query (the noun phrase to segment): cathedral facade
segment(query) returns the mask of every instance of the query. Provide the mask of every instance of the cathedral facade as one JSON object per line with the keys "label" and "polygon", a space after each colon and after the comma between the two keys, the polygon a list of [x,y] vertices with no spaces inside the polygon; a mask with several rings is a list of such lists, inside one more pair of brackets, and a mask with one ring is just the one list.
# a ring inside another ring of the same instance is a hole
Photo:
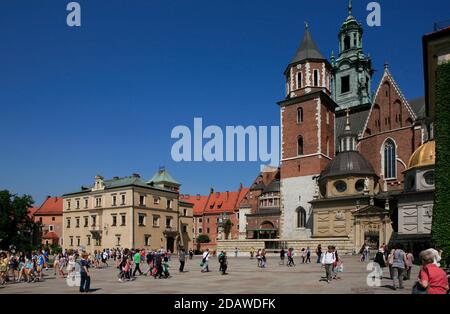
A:
{"label": "cathedral facade", "polygon": [[[264,245],[268,248],[292,247],[297,249],[308,246],[335,244],[343,252],[357,252],[365,243],[375,248],[383,243],[387,244],[400,241],[412,245],[411,239],[429,236],[433,199],[431,171],[435,161],[413,161],[426,150],[426,159],[435,153],[431,134],[428,133],[430,121],[427,117],[424,98],[408,101],[386,64],[381,79],[374,91],[372,85],[374,71],[371,58],[363,49],[363,27],[352,14],[352,7],[350,1],[347,17],[338,31],[338,55],[331,54],[330,60],[324,58],[316,44],[307,25],[300,46],[284,72],[285,86],[285,98],[279,102],[281,127],[281,161],[276,177],[263,181],[263,172],[255,181],[240,207],[240,240],[233,243],[219,243],[219,248],[239,247],[243,250]],[[269,195],[280,199],[273,208],[264,209],[265,199]],[[417,206],[408,201],[412,195],[421,203]],[[248,200],[258,201],[263,207],[251,206]],[[267,243],[275,238],[279,245]],[[407,180],[415,180],[413,185]]]}

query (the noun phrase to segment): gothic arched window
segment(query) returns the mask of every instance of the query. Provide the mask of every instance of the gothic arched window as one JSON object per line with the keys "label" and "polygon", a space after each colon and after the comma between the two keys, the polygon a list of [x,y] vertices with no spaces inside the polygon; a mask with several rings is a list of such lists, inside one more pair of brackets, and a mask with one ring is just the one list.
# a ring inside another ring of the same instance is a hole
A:
{"label": "gothic arched window", "polygon": [[385,179],[396,178],[396,146],[392,139],[387,139],[384,144],[383,146],[384,156],[384,177]]}
{"label": "gothic arched window", "polygon": [[303,122],[303,109],[304,108],[300,107],[297,110],[297,123],[299,124]]}
{"label": "gothic arched window", "polygon": [[297,140],[297,155],[303,155],[303,140],[302,136],[299,136]]}
{"label": "gothic arched window", "polygon": [[299,207],[298,209],[297,207],[297,228],[304,228],[306,225],[306,212],[304,208],[303,207]]}

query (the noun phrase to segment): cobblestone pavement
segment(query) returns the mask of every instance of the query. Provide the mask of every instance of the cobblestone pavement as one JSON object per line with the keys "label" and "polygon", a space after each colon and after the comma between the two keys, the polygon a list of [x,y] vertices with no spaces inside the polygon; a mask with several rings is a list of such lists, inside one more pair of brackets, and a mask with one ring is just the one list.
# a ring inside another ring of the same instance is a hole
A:
{"label": "cobblestone pavement", "polygon": [[[329,284],[321,279],[324,275],[324,271],[319,264],[301,264],[296,261],[296,267],[288,267],[279,265],[279,259],[274,257],[268,259],[268,266],[264,269],[257,268],[257,261],[242,257],[238,258],[229,257],[229,275],[223,277],[218,271],[218,263],[216,258],[210,257],[210,273],[201,273],[199,264],[201,259],[197,257],[187,261],[184,273],[178,273],[178,262],[175,256],[170,263],[170,272],[172,277],[168,279],[156,279],[152,277],[140,276],[134,281],[120,283],[117,278],[118,270],[111,266],[107,268],[91,270],[91,286],[93,294],[113,294],[117,293],[138,294],[235,294],[275,294],[279,293],[288,294],[347,294],[351,293],[366,294],[409,294],[418,272],[418,267],[414,266],[411,276],[411,280],[405,282],[405,289],[393,291],[392,282],[389,278],[389,271],[385,269],[384,276],[379,287],[370,287],[367,283],[367,278],[370,272],[366,270],[367,263],[360,263],[357,256],[343,256],[344,272],[339,275],[342,279],[334,280]],[[0,287],[0,295],[9,293],[18,294],[24,293],[45,294],[53,293],[64,294],[78,293],[77,288],[67,285],[66,280],[53,276],[53,269],[46,272],[43,282],[31,283],[11,283]],[[109,264],[115,264],[112,260]],[[148,268],[143,266],[144,271]]]}

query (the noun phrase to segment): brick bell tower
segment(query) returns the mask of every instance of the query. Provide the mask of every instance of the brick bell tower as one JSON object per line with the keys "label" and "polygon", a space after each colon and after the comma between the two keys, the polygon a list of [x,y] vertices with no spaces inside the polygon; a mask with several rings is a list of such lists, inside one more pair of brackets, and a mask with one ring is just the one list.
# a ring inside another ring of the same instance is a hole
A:
{"label": "brick bell tower", "polygon": [[286,99],[277,103],[280,107],[281,123],[281,238],[288,240],[308,239],[311,235],[312,225],[312,213],[310,201],[312,200],[316,190],[316,178],[334,156],[334,124],[336,103],[331,98],[332,65],[322,56],[312,38],[307,23],[303,40],[294,57],[284,73],[286,81]]}

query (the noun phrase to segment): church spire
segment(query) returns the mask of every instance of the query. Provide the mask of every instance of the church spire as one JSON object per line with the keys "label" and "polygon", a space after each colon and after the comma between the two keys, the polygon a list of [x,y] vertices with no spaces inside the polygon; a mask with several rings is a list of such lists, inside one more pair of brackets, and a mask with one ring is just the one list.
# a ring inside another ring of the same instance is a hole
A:
{"label": "church spire", "polygon": [[352,16],[352,0],[349,0],[348,8],[348,12],[349,16]]}
{"label": "church spire", "polygon": [[291,62],[291,64],[295,63],[309,59],[312,59],[325,60],[325,59],[320,52],[316,44],[312,38],[311,34],[309,30],[309,25],[307,21],[305,21],[305,31],[304,36],[302,42],[295,55]]}
{"label": "church spire", "polygon": [[350,110],[348,107],[346,110],[346,119],[344,131],[340,137],[339,138],[339,143],[340,147],[339,151],[341,152],[350,151],[356,151],[356,142],[357,136],[356,134],[352,132],[350,120]]}

